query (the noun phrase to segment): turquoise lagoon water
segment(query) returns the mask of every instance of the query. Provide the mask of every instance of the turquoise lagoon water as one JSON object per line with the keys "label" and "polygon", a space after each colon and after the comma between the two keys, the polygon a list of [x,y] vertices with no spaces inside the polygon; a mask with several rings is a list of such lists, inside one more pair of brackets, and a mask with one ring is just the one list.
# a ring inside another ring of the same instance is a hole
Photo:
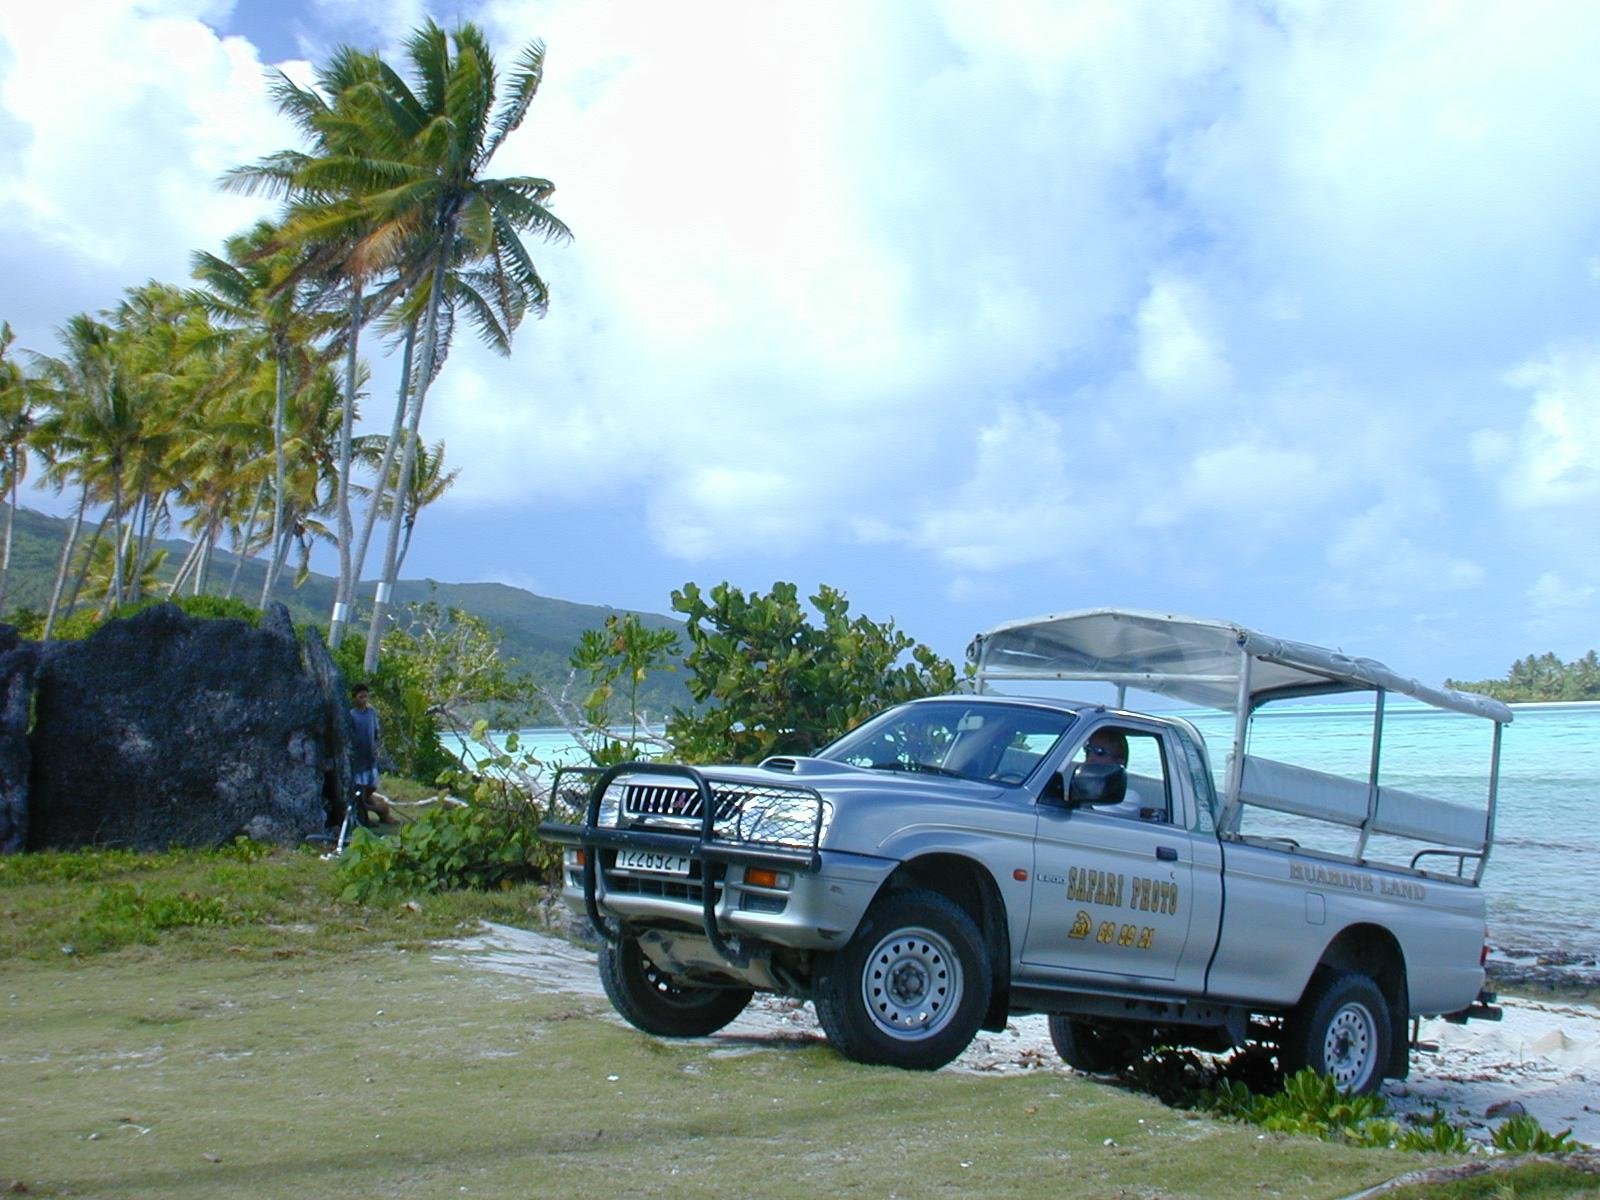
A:
{"label": "turquoise lagoon water", "polygon": [[[1492,944],[1505,953],[1558,953],[1593,960],[1600,955],[1600,728],[1600,704],[1514,705],[1515,721],[1504,727],[1494,843],[1483,875]],[[1424,706],[1389,702],[1385,716],[1379,781],[1402,789],[1484,809],[1493,726],[1490,722]],[[1368,778],[1372,707],[1325,705],[1263,711],[1254,720],[1248,753],[1360,779]],[[1325,826],[1246,809],[1245,832],[1281,832],[1287,824],[1304,844],[1351,853],[1355,842],[1344,830],[1330,837]],[[1219,766],[1232,740],[1232,720],[1223,714],[1187,714],[1202,731]],[[1418,844],[1377,838],[1368,852],[1385,861],[1407,861]]]}
{"label": "turquoise lagoon water", "polygon": [[[1495,841],[1483,878],[1494,946],[1507,953],[1556,953],[1592,960],[1600,957],[1600,704],[1515,705],[1515,721],[1504,729]],[[1492,723],[1423,706],[1390,701],[1385,717],[1380,780],[1389,785],[1482,809],[1486,798]],[[1363,780],[1368,776],[1372,720],[1371,705],[1279,706],[1257,714],[1248,753]],[[1309,846],[1351,853],[1354,833],[1247,808],[1244,831],[1289,834]],[[582,750],[560,729],[532,729],[519,732],[523,748],[550,764],[583,762]],[[1218,773],[1232,739],[1232,721],[1228,715],[1208,711],[1184,713],[1205,735]],[[1383,861],[1407,861],[1418,844],[1374,841],[1368,853]]]}

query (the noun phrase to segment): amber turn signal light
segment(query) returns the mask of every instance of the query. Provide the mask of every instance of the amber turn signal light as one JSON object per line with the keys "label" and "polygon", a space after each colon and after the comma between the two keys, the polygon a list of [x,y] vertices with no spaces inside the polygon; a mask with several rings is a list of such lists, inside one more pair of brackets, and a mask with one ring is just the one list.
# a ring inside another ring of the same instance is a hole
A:
{"label": "amber turn signal light", "polygon": [[755,886],[776,889],[779,885],[779,876],[777,871],[764,868],[746,868],[744,875],[746,883]]}
{"label": "amber turn signal light", "polygon": [[582,868],[586,863],[586,850],[579,848],[574,853],[574,860],[576,865]]}

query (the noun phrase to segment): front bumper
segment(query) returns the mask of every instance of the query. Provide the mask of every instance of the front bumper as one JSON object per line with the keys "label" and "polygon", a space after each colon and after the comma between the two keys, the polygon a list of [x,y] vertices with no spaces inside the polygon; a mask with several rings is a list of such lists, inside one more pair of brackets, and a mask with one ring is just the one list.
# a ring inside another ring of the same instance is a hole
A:
{"label": "front bumper", "polygon": [[[775,887],[749,882],[744,864],[707,869],[705,861],[691,877],[614,869],[614,852],[585,850],[585,857],[598,856],[592,922],[596,916],[639,925],[665,925],[696,931],[705,929],[706,889],[710,887],[712,916],[719,934],[795,949],[812,950],[836,948],[846,943],[881,885],[896,866],[895,861],[839,852],[820,851],[814,870],[785,869],[781,864],[753,862],[751,868],[773,870],[782,886]],[[584,883],[586,866],[580,866],[576,849],[567,851],[563,868],[563,900],[577,913],[589,912]],[[680,846],[667,849],[671,854],[685,853]],[[736,963],[738,954],[726,956]]]}
{"label": "front bumper", "polygon": [[[797,949],[826,949],[847,941],[894,861],[819,849],[827,804],[812,789],[786,785],[783,791],[815,803],[815,820],[789,826],[803,835],[772,842],[739,836],[744,811],[699,770],[681,765],[629,763],[598,772],[573,773],[595,780],[586,790],[581,821],[545,820],[538,829],[542,837],[568,847],[563,864],[563,898],[576,910],[586,914],[602,938],[615,937],[606,919],[700,931],[715,954],[734,966],[748,965],[750,950],[729,937]],[[692,785],[691,820],[664,814],[630,822],[619,805],[614,824],[601,824],[600,814],[608,789],[623,775],[676,777]],[[617,867],[619,851],[648,851],[689,860],[688,875]],[[559,778],[552,793],[552,819],[563,794]]]}

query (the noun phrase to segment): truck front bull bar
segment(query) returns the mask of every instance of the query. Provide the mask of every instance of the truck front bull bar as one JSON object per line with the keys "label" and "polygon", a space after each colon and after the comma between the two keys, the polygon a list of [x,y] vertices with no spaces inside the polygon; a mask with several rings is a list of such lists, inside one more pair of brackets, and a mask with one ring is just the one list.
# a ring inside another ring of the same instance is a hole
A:
{"label": "truck front bull bar", "polygon": [[[717,838],[717,796],[710,780],[696,768],[680,764],[629,762],[606,768],[561,768],[552,783],[547,817],[538,827],[538,835],[557,844],[583,849],[582,875],[585,911],[598,936],[614,945],[619,940],[598,910],[599,854],[601,850],[646,849],[685,856],[701,865],[701,923],[708,942],[717,954],[735,966],[748,966],[750,954],[731,945],[721,931],[716,915],[717,893],[715,885],[721,883],[724,895],[729,865],[766,866],[810,873],[820,869],[820,843],[825,802],[812,788],[784,783],[781,789],[785,794],[810,797],[816,804],[809,849]],[[700,804],[700,827],[697,834],[621,827],[623,804],[618,802],[618,827],[600,826],[599,816],[606,792],[623,775],[672,776],[687,779],[697,791]],[[589,788],[581,824],[555,820],[565,777],[595,778]],[[729,788],[749,786],[727,781]]]}

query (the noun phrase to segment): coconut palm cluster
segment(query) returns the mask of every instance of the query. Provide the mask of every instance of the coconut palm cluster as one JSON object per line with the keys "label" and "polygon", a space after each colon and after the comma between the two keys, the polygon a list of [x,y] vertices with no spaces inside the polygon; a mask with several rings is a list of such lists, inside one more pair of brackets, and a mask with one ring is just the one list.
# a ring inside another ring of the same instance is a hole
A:
{"label": "coconut palm cluster", "polygon": [[[263,562],[262,605],[283,585],[290,562],[301,578],[318,539],[334,545],[340,566],[328,640],[337,646],[362,608],[356,589],[381,521],[384,525],[378,583],[367,607],[366,670],[374,670],[391,594],[420,512],[452,486],[443,443],[425,444],[421,427],[427,397],[463,324],[504,355],[523,319],[546,312],[550,292],[529,251],[530,240],[567,240],[570,230],[550,209],[554,185],[543,177],[490,175],[492,158],[523,123],[542,80],[545,47],[531,41],[502,79],[484,32],[469,22],[449,31],[430,21],[408,37],[398,66],[375,52],[341,46],[304,86],[279,73],[272,79],[272,97],[301,133],[303,143],[226,172],[221,187],[278,200],[276,215],[193,257],[193,281],[183,286],[153,281],[130,289],[112,309],[72,317],[59,331],[55,353],[19,353],[9,327],[0,325],[0,487],[9,503],[0,537],[0,605],[4,605],[17,494],[32,462],[74,506],[44,621],[45,632],[74,607],[97,604],[103,614],[158,591],[235,594],[245,559]],[[375,342],[400,358],[399,383],[388,434],[355,435],[370,376],[360,353]],[[191,542],[185,560],[169,571],[157,539],[180,528]],[[211,568],[219,545],[236,555],[227,581]]]}

